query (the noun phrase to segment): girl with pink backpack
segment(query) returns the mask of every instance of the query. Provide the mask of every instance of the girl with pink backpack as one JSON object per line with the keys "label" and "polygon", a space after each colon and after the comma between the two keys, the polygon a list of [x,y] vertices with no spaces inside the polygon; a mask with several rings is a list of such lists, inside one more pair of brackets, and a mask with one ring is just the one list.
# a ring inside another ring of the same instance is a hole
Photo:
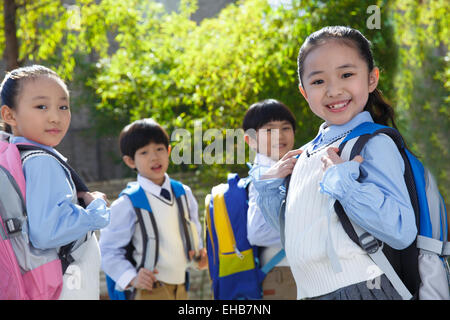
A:
{"label": "girl with pink backpack", "polygon": [[[0,197],[0,299],[99,299],[99,291],[100,253],[97,240],[93,231],[105,227],[109,222],[110,211],[105,194],[98,192],[89,192],[81,180],[66,162],[65,158],[54,149],[61,141],[68,130],[71,118],[68,88],[54,71],[42,66],[35,65],[16,69],[7,74],[0,87],[2,104],[0,109],[6,132],[0,132],[0,183],[2,191]],[[86,207],[80,206],[83,201]]]}

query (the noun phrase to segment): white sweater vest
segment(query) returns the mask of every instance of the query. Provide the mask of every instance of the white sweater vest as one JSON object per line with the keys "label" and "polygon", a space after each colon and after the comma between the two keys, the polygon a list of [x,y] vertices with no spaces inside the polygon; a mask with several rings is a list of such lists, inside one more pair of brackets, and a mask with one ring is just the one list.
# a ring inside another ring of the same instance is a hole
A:
{"label": "white sweater vest", "polygon": [[[163,282],[171,284],[181,284],[185,282],[185,274],[188,264],[184,243],[180,230],[180,225],[178,207],[172,193],[172,204],[169,204],[146,191],[147,198],[153,213],[158,230],[159,242],[159,251],[157,263],[155,267],[158,271],[156,278]],[[134,261],[141,261],[142,257],[142,237],[139,224],[136,224],[136,229],[134,233],[132,241],[135,248],[133,255]],[[142,210],[142,214],[148,214],[147,210]]]}
{"label": "white sweater vest", "polygon": [[[285,238],[285,246],[287,257],[297,285],[298,299],[323,295],[347,286],[372,279],[380,275],[380,271],[374,264],[368,255],[347,236],[333,208],[328,220],[327,216],[329,212],[329,196],[321,193],[319,183],[322,179],[324,173],[322,166],[321,157],[325,155],[327,147],[314,152],[308,156],[306,151],[302,153],[292,173],[286,205]],[[342,269],[341,273],[335,273],[330,262],[327,252],[327,241],[328,233]],[[337,147],[341,139],[329,146]]]}

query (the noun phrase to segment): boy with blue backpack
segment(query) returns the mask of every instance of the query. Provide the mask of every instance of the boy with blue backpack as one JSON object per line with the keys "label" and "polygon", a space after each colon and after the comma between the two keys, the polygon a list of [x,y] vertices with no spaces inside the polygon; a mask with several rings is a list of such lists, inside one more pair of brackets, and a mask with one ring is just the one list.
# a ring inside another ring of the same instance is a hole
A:
{"label": "boy with blue backpack", "polygon": [[294,144],[295,118],[291,111],[282,103],[273,99],[269,99],[253,104],[247,111],[243,120],[244,138],[249,147],[256,152],[253,165],[249,172],[249,177],[241,179],[235,174],[229,175],[227,184],[222,184],[213,188],[211,193],[206,200],[207,245],[210,273],[215,299],[296,299],[296,288],[294,279],[281,246],[280,235],[271,226],[267,224],[256,203],[257,192],[251,182],[251,177],[258,177],[281,157],[291,150]]}
{"label": "boy with blue backpack", "polygon": [[198,205],[189,187],[169,177],[166,172],[168,168],[170,151],[169,138],[164,129],[152,119],[143,119],[131,123],[122,130],[119,138],[120,148],[125,164],[138,172],[137,181],[129,183],[111,207],[111,224],[101,231],[100,246],[102,257],[102,267],[106,274],[108,291],[112,299],[158,300],[187,299],[188,274],[186,270],[191,266],[202,268],[206,267],[206,251],[202,249],[201,228],[198,218]]}

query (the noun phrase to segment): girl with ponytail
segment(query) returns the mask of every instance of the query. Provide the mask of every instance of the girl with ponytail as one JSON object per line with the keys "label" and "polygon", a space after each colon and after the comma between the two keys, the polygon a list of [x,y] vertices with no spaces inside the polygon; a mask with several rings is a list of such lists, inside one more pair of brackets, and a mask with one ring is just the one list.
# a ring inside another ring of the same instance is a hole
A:
{"label": "girl with ponytail", "polygon": [[[281,221],[278,227],[284,235],[286,254],[296,281],[298,298],[334,300],[359,299],[402,299],[383,272],[376,266],[367,253],[352,241],[345,232],[331,204],[336,200],[340,202],[349,218],[375,237],[397,250],[405,249],[415,240],[417,232],[414,213],[404,179],[404,162],[394,142],[386,135],[378,135],[369,140],[359,155],[347,162],[337,154],[337,146],[355,127],[364,122],[374,122],[395,127],[393,108],[385,101],[378,90],[379,70],[374,64],[369,41],[357,30],[348,27],[336,26],[324,28],[311,34],[304,42],[299,52],[298,63],[299,89],[307,101],[312,112],[324,120],[316,137],[301,148],[299,158],[294,157],[292,152],[287,154],[254,184],[259,194],[257,202],[268,221]],[[278,214],[283,200],[285,200],[285,220],[279,220]],[[291,172],[288,194],[281,187]]]}

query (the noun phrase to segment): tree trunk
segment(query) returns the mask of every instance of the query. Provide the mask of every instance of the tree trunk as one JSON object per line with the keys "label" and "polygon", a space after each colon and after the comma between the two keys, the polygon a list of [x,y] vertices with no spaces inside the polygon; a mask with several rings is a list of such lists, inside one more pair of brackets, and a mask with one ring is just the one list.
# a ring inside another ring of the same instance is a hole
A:
{"label": "tree trunk", "polygon": [[17,7],[15,1],[16,0],[4,0],[4,21],[5,43],[5,50],[6,70],[9,71],[19,67],[18,59],[19,57],[19,45],[16,32],[16,11]]}

